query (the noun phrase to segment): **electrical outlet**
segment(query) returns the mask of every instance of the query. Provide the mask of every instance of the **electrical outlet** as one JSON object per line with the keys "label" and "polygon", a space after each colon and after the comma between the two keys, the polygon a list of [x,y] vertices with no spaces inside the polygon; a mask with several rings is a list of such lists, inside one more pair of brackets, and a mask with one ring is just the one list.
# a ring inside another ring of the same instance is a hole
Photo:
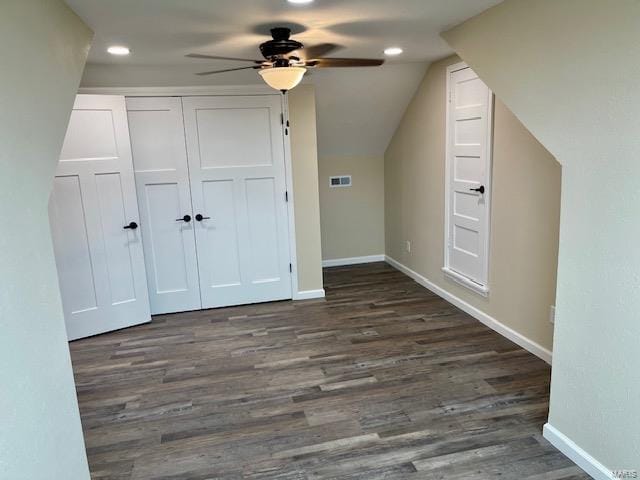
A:
{"label": "electrical outlet", "polygon": [[550,308],[549,320],[551,324],[554,324],[555,322],[555,307],[553,304]]}
{"label": "electrical outlet", "polygon": [[411,251],[411,241],[407,240],[405,243],[405,249],[407,253],[410,253]]}

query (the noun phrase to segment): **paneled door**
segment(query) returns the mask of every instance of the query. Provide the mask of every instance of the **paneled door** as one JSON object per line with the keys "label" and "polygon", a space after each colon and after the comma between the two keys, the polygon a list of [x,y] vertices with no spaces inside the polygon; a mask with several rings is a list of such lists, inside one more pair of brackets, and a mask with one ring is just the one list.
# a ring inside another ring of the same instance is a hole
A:
{"label": "paneled door", "polygon": [[124,97],[110,96],[78,95],[74,105],[56,173],[49,205],[51,227],[68,338],[72,340],[147,322],[150,318],[141,236]]}
{"label": "paneled door", "polygon": [[291,294],[284,152],[281,119],[282,109],[279,95],[254,96],[184,97],[183,104],[186,137],[199,268],[201,296],[203,308],[268,301],[291,298]]}
{"label": "paneled door", "polygon": [[161,97],[155,98],[131,97],[126,99],[137,191],[142,223],[142,235],[151,309],[152,314],[156,314],[201,309],[201,304],[194,230],[196,222],[193,217],[184,132],[182,105],[180,97]]}
{"label": "paneled door", "polygon": [[481,293],[486,293],[488,280],[489,205],[491,189],[491,173],[492,93],[474,71],[463,63],[449,68],[448,88],[447,163],[447,216],[448,232],[445,271],[459,277],[470,286]]}

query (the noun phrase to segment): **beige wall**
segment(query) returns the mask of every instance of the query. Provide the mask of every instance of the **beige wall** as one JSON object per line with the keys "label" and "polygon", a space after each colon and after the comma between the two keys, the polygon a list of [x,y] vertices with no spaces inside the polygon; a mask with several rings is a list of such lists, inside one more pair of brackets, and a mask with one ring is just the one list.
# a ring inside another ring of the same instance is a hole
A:
{"label": "beige wall", "polygon": [[636,243],[640,235],[640,124],[636,116],[640,110],[640,61],[639,23],[640,3],[636,0],[508,0],[444,35],[446,39],[563,165],[562,206],[556,318],[549,424],[609,469],[640,469],[640,395],[638,341],[640,334],[640,249]]}
{"label": "beige wall", "polygon": [[[451,57],[431,65],[394,136],[385,156],[385,192],[386,254],[425,277],[433,283],[484,312],[528,339],[550,350],[552,345],[552,326],[549,320],[549,307],[554,304],[557,258],[561,168],[555,160],[528,132],[500,101],[496,99],[494,119],[493,172],[489,281],[490,295],[484,298],[446,278],[441,270],[444,260],[445,141],[446,87],[446,67],[461,60],[457,57]],[[406,252],[405,243],[411,241],[411,253]]]}
{"label": "beige wall", "polygon": [[2,2],[0,9],[0,56],[2,63],[0,78],[0,314],[0,478],[14,480],[85,479],[89,478],[50,234],[47,207],[53,177],[66,128],[92,36],[90,31],[61,0],[13,0]]}
{"label": "beige wall", "polygon": [[297,268],[299,291],[311,291],[323,288],[319,201],[315,94],[313,85],[302,85],[288,93],[289,115],[291,127],[290,132],[296,236]]}
{"label": "beige wall", "polygon": [[[384,157],[322,157],[319,162],[320,211],[321,223],[323,260],[336,259],[384,254]],[[352,175],[352,187],[329,188],[329,176]]]}

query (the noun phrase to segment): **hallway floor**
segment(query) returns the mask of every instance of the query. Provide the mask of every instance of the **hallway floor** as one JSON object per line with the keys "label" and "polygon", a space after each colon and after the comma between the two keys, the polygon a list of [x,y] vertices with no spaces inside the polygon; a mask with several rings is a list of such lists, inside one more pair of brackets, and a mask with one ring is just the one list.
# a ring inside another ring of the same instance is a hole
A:
{"label": "hallway floor", "polygon": [[284,302],[157,316],[153,323],[70,343],[88,456],[93,479],[235,480],[388,479],[483,479],[552,480],[589,478],[540,436],[547,415],[550,366],[483,325],[384,263],[325,269],[326,299],[297,302]]}

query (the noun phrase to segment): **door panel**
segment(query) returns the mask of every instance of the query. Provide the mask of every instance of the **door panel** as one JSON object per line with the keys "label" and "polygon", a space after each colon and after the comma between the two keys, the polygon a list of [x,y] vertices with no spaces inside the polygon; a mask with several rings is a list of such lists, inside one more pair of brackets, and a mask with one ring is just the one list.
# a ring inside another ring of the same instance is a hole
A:
{"label": "door panel", "polygon": [[87,110],[75,109],[70,119],[60,157],[60,162],[77,161],[87,162],[91,160],[108,159],[117,159],[119,154],[114,126],[115,121],[112,110],[87,109]]}
{"label": "door panel", "polygon": [[251,256],[251,281],[255,283],[271,281],[279,277],[277,206],[275,183],[273,178],[246,179],[246,190],[249,231],[249,237]]}
{"label": "door panel", "polygon": [[181,98],[169,97],[153,98],[126,98],[137,189],[142,221],[142,230],[151,312],[155,314],[201,309],[200,291],[194,230],[194,219],[187,222],[181,220],[186,214],[193,218],[184,133]]}
{"label": "door panel", "polygon": [[[490,125],[492,101],[492,95],[489,89],[470,68],[465,67],[450,73],[449,79],[450,97],[448,108],[449,126],[448,149],[449,153],[448,164],[449,200],[447,268],[482,286],[486,285],[488,280],[488,229],[490,186],[490,148],[491,134]],[[484,193],[477,191],[482,185]]]}
{"label": "door panel", "polygon": [[[263,165],[271,165],[273,160],[272,153],[272,140],[269,107],[257,108],[203,108],[195,110],[199,145],[200,165],[202,169],[221,167],[233,167]],[[251,141],[247,141],[239,132],[251,132]],[[210,132],[216,132],[216,136],[211,136]]]}
{"label": "door panel", "polygon": [[130,222],[139,222],[132,167],[124,97],[79,95],[75,102],[57,171],[49,206],[50,219],[68,337],[71,340],[150,321],[142,247],[139,230],[122,228]]}
{"label": "door panel", "polygon": [[149,273],[154,277],[147,283],[155,285],[156,290],[149,295],[164,294],[189,290],[189,283],[183,235],[181,230],[176,228],[175,220],[183,213],[180,204],[179,188],[176,183],[142,185],[144,189],[140,203],[146,206],[146,222],[150,239],[145,254],[149,268]]}
{"label": "door panel", "polygon": [[95,179],[101,224],[103,235],[108,277],[112,304],[135,301],[136,297],[133,273],[134,269],[128,245],[130,241],[129,235],[123,231],[123,226],[129,223],[124,204],[125,198],[121,183],[120,173],[96,174]]}
{"label": "door panel", "polygon": [[210,218],[196,223],[196,241],[200,263],[201,295],[204,308],[291,298],[287,212],[285,198],[286,189],[280,99],[276,95],[244,97],[184,97],[183,101],[189,168],[192,188],[194,212]]}
{"label": "door panel", "polygon": [[60,286],[74,286],[74,288],[61,288],[61,294],[66,313],[72,314],[98,309],[97,295],[94,280],[94,275],[87,231],[79,175],[55,177],[50,203],[50,216],[52,220],[52,236],[54,245],[65,245],[64,250],[56,248],[56,261],[67,268],[58,269]]}
{"label": "door panel", "polygon": [[[202,271],[208,273],[205,288],[213,289],[223,287],[238,286],[242,285],[240,258],[238,250],[238,227],[234,201],[234,180],[220,180],[218,181],[205,181],[201,183],[203,206],[202,212],[214,212],[214,222],[204,222],[198,227],[200,232],[201,244],[207,247],[198,251],[202,259]],[[218,252],[225,252],[219,255]]]}

